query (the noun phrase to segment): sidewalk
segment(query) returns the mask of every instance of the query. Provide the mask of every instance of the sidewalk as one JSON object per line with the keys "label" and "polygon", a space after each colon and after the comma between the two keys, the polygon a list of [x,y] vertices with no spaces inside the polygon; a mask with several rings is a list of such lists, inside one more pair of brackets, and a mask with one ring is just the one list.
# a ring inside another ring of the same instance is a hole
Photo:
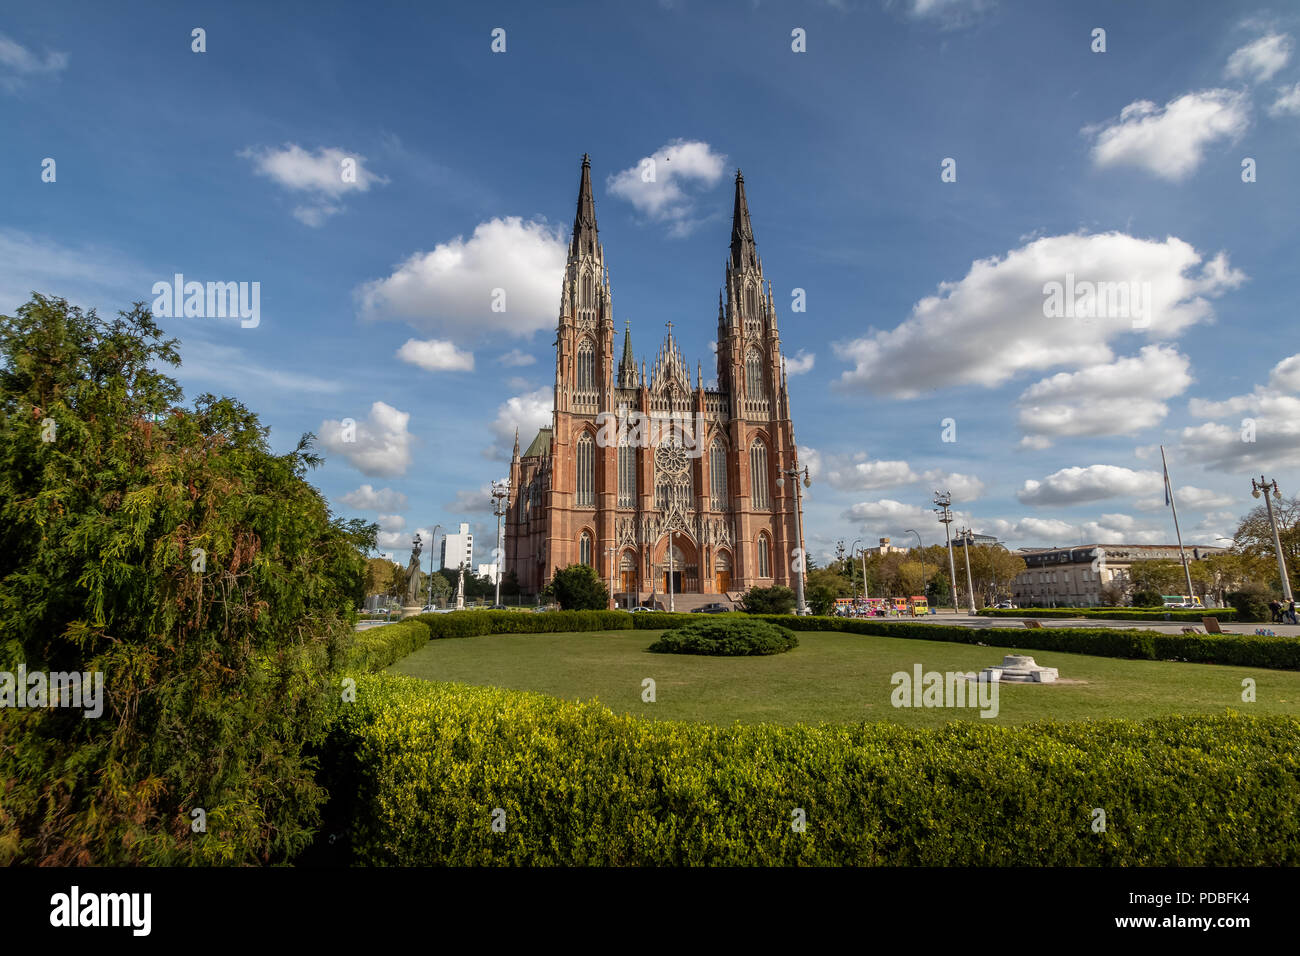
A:
{"label": "sidewalk", "polygon": [[[1143,621],[1104,619],[1076,617],[1070,618],[1045,617],[1035,618],[1031,610],[1022,616],[998,617],[971,616],[964,612],[956,614],[948,610],[940,609],[939,613],[922,619],[934,623],[947,623],[976,628],[1003,627],[1023,628],[1023,620],[1028,619],[1038,620],[1043,628],[1066,627],[1099,627],[1150,630],[1181,634],[1184,627],[1194,627],[1201,631],[1205,630],[1199,619],[1187,621]],[[1253,636],[1257,629],[1271,631],[1277,636],[1300,637],[1300,625],[1232,622],[1220,621],[1223,631]]]}

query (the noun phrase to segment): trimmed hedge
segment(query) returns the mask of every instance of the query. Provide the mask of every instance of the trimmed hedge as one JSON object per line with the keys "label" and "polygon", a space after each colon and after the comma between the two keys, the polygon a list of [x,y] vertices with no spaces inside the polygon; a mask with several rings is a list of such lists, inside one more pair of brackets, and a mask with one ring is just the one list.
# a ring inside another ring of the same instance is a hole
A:
{"label": "trimmed hedge", "polygon": [[1085,654],[1104,657],[1191,662],[1300,671],[1300,639],[1249,635],[1182,634],[1119,628],[971,628],[953,625],[848,618],[779,616],[766,618],[793,630],[833,631],[880,636]]}
{"label": "trimmed hedge", "polygon": [[1033,608],[1014,610],[985,607],[977,612],[979,616],[1018,618],[1092,618],[1096,619],[1146,621],[1156,622],[1165,620],[1167,615],[1170,622],[1191,622],[1199,624],[1202,618],[1208,616],[1216,617],[1222,624],[1237,620],[1237,611],[1232,608],[1190,609],[1102,608]]}
{"label": "trimmed hedge", "polygon": [[[361,675],[355,702],[340,708],[325,762],[338,803],[332,816],[353,863],[393,865],[1015,865],[1268,866],[1300,864],[1300,718],[1238,716],[1047,723],[1011,728],[955,722],[937,731],[877,723],[848,726],[714,726],[623,717],[598,704],[567,702],[533,693],[442,684],[389,675]],[[1092,832],[1093,807],[1106,810],[1106,831]],[[806,832],[791,828],[797,808],[806,815]],[[492,828],[496,809],[504,811],[504,833]]]}
{"label": "trimmed hedge", "polygon": [[[735,615],[710,616],[709,621],[761,620],[795,631],[822,631],[1073,653],[1116,658],[1179,661],[1300,671],[1300,639],[1246,635],[1177,634],[1136,629],[1104,628],[971,628],[953,624],[788,615]],[[602,630],[664,630],[702,623],[700,615],[667,612],[635,614],[619,611],[584,611],[526,612],[484,610],[423,615],[356,633],[342,660],[343,669],[379,671],[434,639],[468,637],[499,633],[544,633]]]}
{"label": "trimmed hedge", "polygon": [[793,632],[786,628],[767,620],[747,619],[715,620],[701,620],[667,631],[647,649],[652,652],[662,653],[728,656],[754,656],[771,655],[787,652],[799,644]]}

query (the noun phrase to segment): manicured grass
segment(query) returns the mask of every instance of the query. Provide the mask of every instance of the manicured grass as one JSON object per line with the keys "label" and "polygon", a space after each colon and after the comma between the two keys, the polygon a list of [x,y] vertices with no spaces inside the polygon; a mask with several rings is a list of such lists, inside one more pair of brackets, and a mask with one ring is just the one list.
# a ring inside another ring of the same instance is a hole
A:
{"label": "manicured grass", "polygon": [[[821,632],[799,632],[800,645],[787,653],[768,657],[722,658],[651,654],[646,649],[663,632],[645,630],[524,635],[506,634],[432,641],[392,666],[388,671],[426,679],[538,691],[566,699],[598,700],[615,711],[656,719],[687,720],[718,724],[771,722],[780,724],[885,720],[913,726],[938,726],[955,719],[991,724],[1019,724],[1042,719],[1135,718],[1176,714],[1221,714],[1230,709],[1243,714],[1300,713],[1300,672],[1185,663],[1128,660],[1027,650],[1040,665],[1058,667],[1062,678],[1088,682],[1074,685],[999,685],[999,716],[981,719],[977,710],[949,708],[896,708],[891,705],[891,674],[921,665],[925,671],[980,671],[1016,649]],[[647,677],[656,681],[656,703],[642,703],[642,681]],[[1241,700],[1243,678],[1255,679],[1256,703]]]}

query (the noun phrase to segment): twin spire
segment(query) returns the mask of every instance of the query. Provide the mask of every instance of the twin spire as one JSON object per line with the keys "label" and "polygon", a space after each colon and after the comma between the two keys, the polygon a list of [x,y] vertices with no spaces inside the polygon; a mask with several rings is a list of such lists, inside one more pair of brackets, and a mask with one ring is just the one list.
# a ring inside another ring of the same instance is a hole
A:
{"label": "twin spire", "polygon": [[585,255],[596,255],[598,235],[590,173],[590,157],[585,153],[583,158],[577,207],[569,252],[570,259]]}

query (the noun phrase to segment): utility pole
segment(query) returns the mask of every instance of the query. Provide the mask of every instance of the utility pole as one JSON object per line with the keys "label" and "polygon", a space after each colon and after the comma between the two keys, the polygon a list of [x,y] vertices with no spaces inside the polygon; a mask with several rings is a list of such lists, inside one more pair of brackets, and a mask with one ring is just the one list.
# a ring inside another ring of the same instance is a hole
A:
{"label": "utility pole", "polygon": [[1281,500],[1281,495],[1275,479],[1271,483],[1262,475],[1258,482],[1252,479],[1252,495],[1257,499],[1263,496],[1265,501],[1274,543],[1284,597],[1285,601],[1289,603],[1293,600],[1292,592],[1287,572],[1276,519],[1269,496],[1270,489],[1274,498]]}
{"label": "utility pole", "polygon": [[434,558],[434,548],[437,532],[442,529],[441,525],[437,523],[431,533],[430,546],[430,558],[429,591],[428,603],[431,608],[433,604],[433,583],[432,585],[434,570],[433,566]]}
{"label": "utility pole", "polygon": [[[796,614],[803,617],[809,613],[805,600],[804,580],[806,572],[806,555],[802,527],[801,501],[799,484],[801,477],[796,458],[793,468],[781,472],[776,481],[778,488],[782,487],[787,476],[794,480],[796,522],[798,539],[797,546],[799,552],[798,571],[796,579]],[[804,467],[802,474],[803,487],[810,487],[811,481],[808,469]]]}
{"label": "utility pole", "polygon": [[963,547],[965,554],[966,573],[968,588],[968,611],[973,616],[977,613],[975,603],[970,564],[970,549],[973,543],[973,531],[968,528],[959,531],[958,535],[963,541]]}
{"label": "utility pole", "polygon": [[[848,566],[850,573],[850,578],[852,574],[852,563],[857,554],[857,547],[861,540],[856,538],[849,550]],[[864,580],[863,584],[865,593],[865,563],[864,566]],[[856,588],[854,588],[854,596],[856,600]]]}
{"label": "utility pole", "polygon": [[950,580],[954,613],[957,609],[958,600],[954,561],[950,531],[950,524],[954,519],[950,510],[951,500],[951,493],[935,491],[933,502],[937,506],[934,510],[939,514],[939,521],[944,523],[950,567]]}
{"label": "utility pole", "polygon": [[618,549],[614,546],[610,546],[605,549],[609,557],[609,578],[610,582],[609,591],[609,602],[608,609],[612,610],[616,609],[616,605],[614,595],[615,591],[614,582],[614,556]]}
{"label": "utility pole", "polygon": [[493,511],[497,518],[497,537],[496,552],[494,564],[494,575],[496,579],[496,591],[495,604],[500,605],[500,591],[501,579],[504,567],[504,551],[502,537],[502,518],[507,512],[506,500],[509,495],[509,485],[508,480],[502,481],[493,480],[491,494],[493,501]]}

